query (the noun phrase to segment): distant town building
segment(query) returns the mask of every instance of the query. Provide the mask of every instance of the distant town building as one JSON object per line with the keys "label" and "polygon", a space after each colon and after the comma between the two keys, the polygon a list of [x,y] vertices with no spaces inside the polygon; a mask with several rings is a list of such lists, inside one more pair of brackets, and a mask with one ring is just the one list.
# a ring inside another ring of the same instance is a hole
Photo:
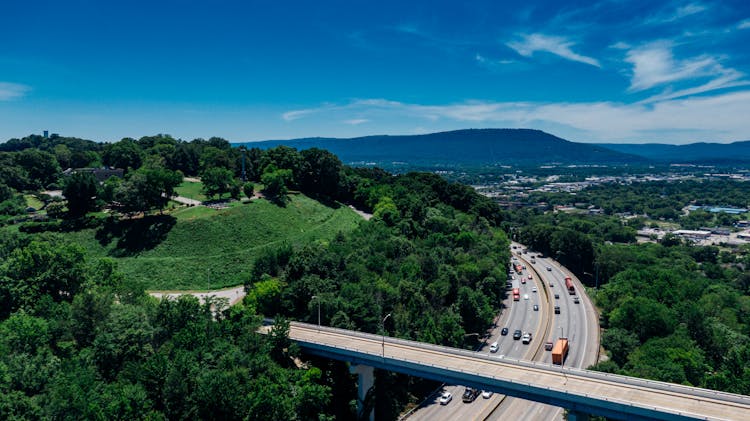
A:
{"label": "distant town building", "polygon": [[696,240],[708,239],[711,235],[711,231],[701,230],[676,230],[671,233],[673,234],[687,239]]}
{"label": "distant town building", "polygon": [[731,234],[731,230],[727,228],[717,227],[700,227],[700,230],[710,231],[713,234],[718,235],[722,235],[726,236]]}
{"label": "distant town building", "polygon": [[48,130],[44,130],[43,133],[43,137],[46,138],[44,139],[49,138],[49,132]]}

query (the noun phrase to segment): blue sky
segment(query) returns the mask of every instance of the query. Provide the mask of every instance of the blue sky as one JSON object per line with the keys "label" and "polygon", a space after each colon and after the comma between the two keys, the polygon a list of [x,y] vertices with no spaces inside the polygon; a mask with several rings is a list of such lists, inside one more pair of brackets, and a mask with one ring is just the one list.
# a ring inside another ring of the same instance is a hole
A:
{"label": "blue sky", "polygon": [[750,1],[733,1],[386,1],[97,1],[7,1],[0,7],[0,141],[45,130],[104,142],[165,132],[186,140],[216,136],[241,141],[317,136],[345,137],[378,134],[412,134],[475,127],[517,127],[541,129],[576,142],[677,142],[749,140],[750,132]]}

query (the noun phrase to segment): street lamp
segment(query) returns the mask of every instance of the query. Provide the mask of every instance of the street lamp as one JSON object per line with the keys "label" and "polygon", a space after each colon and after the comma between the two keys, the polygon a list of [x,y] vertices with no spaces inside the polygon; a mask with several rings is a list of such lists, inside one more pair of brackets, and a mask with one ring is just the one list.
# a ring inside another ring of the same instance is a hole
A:
{"label": "street lamp", "polygon": [[388,313],[382,320],[381,324],[382,332],[381,330],[382,336],[382,357],[384,360],[384,347],[385,327],[385,322],[390,316],[391,318],[391,313]]}
{"label": "street lamp", "polygon": [[320,297],[316,295],[314,295],[310,298],[312,299],[316,299],[317,300],[318,308],[318,330],[320,330],[321,324],[320,301]]}

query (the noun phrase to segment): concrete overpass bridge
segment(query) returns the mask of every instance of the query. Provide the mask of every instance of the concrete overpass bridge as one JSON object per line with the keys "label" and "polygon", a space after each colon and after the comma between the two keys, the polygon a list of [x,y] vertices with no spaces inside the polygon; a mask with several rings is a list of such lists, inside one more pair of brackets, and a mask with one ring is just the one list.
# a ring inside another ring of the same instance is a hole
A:
{"label": "concrete overpass bridge", "polygon": [[345,330],[291,322],[289,336],[307,353],[352,363],[352,372],[359,374],[359,398],[361,403],[373,382],[373,367],[453,384],[464,385],[570,409],[569,419],[586,418],[585,414],[600,415],[616,419],[691,420],[750,420],[750,396],[746,396],[635,378],[498,357],[457,349]]}

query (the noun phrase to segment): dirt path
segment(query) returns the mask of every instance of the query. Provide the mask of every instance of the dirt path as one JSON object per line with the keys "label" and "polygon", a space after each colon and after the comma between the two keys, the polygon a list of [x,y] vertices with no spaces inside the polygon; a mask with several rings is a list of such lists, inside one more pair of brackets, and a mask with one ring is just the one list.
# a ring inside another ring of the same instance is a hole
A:
{"label": "dirt path", "polygon": [[181,196],[172,196],[171,199],[172,200],[179,203],[187,205],[196,206],[200,205],[203,203],[201,201]]}
{"label": "dirt path", "polygon": [[172,298],[176,298],[182,295],[192,295],[198,298],[202,302],[204,302],[206,296],[215,296],[219,298],[227,298],[230,306],[240,302],[245,296],[244,286],[235,287],[227,289],[215,290],[204,292],[178,291],[149,291],[149,295],[159,298],[165,297]]}
{"label": "dirt path", "polygon": [[373,215],[369,213],[367,213],[361,210],[357,209],[352,205],[349,205],[348,207],[361,216],[367,221],[369,221],[372,217]]}

